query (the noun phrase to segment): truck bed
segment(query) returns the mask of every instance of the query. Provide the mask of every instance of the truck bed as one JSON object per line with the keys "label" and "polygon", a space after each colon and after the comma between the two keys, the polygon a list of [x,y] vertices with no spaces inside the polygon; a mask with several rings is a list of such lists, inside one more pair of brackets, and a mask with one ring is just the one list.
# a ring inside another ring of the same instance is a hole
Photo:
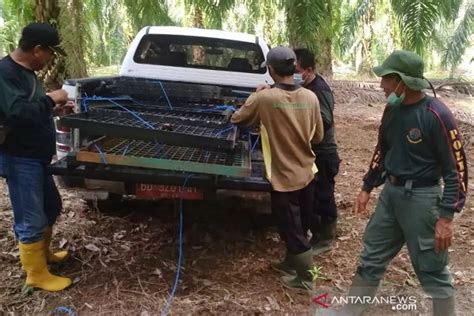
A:
{"label": "truck bed", "polygon": [[[268,192],[272,188],[264,177],[264,168],[260,147],[251,143],[257,139],[256,133],[251,134],[248,130],[238,131],[228,122],[230,108],[241,105],[245,99],[240,88],[237,93],[232,92],[239,87],[227,87],[170,82],[124,77],[110,77],[75,81],[78,94],[75,101],[78,105],[77,113],[61,119],[58,126],[63,122],[66,127],[72,128],[73,146],[67,157],[51,165],[50,170],[53,174],[66,178],[76,178],[76,186],[87,188],[84,179],[103,180],[122,183],[125,190],[124,194],[132,194],[137,184],[152,184],[182,186],[187,177],[192,174],[186,185],[207,191],[222,189]],[[179,135],[177,127],[184,124],[196,128],[206,127],[223,130],[228,134],[220,132],[217,138],[210,133],[207,140],[196,142],[187,135]],[[226,134],[225,141],[232,145],[231,140],[235,145],[228,147],[222,145],[222,136]],[[119,140],[111,145],[106,139]],[[169,131],[170,137],[161,137]],[[104,191],[108,191],[107,186],[103,186]]]}
{"label": "truck bed", "polygon": [[71,155],[56,162],[49,166],[50,172],[58,176],[75,177],[100,180],[114,181],[127,183],[128,186],[139,183],[159,184],[174,185],[179,186],[184,184],[185,179],[192,175],[187,182],[187,186],[191,186],[208,190],[216,190],[221,189],[266,192],[271,192],[271,187],[268,181],[262,177],[263,171],[263,162],[254,162],[251,177],[238,177],[218,176],[206,174],[177,172],[136,167],[105,165],[78,163]]}

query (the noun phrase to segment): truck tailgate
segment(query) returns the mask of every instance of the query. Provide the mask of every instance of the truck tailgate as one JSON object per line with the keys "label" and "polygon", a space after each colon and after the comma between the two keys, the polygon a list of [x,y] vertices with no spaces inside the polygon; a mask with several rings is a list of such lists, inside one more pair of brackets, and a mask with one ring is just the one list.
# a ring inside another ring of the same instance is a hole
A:
{"label": "truck tailgate", "polygon": [[[49,166],[49,170],[53,175],[78,177],[91,179],[117,181],[121,182],[175,185],[180,186],[191,173],[187,173],[167,171],[145,168],[95,164],[83,164],[75,165],[67,164],[66,158],[57,161]],[[186,185],[194,187],[214,190],[223,189],[250,191],[271,192],[271,186],[267,180],[253,173],[250,177],[238,177],[218,176],[206,174],[193,173]]]}

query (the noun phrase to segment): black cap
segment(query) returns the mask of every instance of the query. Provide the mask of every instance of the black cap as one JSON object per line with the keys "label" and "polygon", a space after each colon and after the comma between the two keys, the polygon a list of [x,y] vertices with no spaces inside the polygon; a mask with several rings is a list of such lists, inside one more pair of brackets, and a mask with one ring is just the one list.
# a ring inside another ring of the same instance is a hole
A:
{"label": "black cap", "polygon": [[295,54],[293,50],[288,47],[279,46],[270,50],[267,55],[267,59],[266,62],[264,62],[263,66],[269,65],[274,66],[280,66],[292,64],[295,64],[297,59]]}
{"label": "black cap", "polygon": [[66,57],[65,53],[59,46],[60,41],[58,31],[50,25],[46,23],[30,23],[23,29],[22,34],[22,39],[34,44],[49,48],[58,53]]}

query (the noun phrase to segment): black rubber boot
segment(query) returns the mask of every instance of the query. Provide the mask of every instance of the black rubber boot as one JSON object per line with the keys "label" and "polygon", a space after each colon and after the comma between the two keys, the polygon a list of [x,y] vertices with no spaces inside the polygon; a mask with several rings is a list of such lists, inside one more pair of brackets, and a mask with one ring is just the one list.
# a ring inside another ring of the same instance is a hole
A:
{"label": "black rubber boot", "polygon": [[291,266],[295,268],[296,272],[296,275],[287,275],[281,277],[281,281],[284,286],[291,289],[302,289],[312,291],[313,289],[313,283],[312,276],[310,272],[314,267],[313,262],[312,250],[311,249],[305,252],[295,255],[288,254],[288,259]]}
{"label": "black rubber boot", "polygon": [[337,221],[335,220],[329,223],[322,223],[320,231],[319,236],[313,236],[310,241],[312,248],[313,255],[316,256],[320,254],[331,250],[333,242],[336,236],[336,225]]}
{"label": "black rubber boot", "polygon": [[289,275],[294,276],[296,275],[296,271],[294,267],[291,266],[289,258],[288,252],[287,252],[283,261],[277,262],[272,262],[271,264],[271,268],[276,271],[284,274],[285,275]]}
{"label": "black rubber boot", "polygon": [[433,297],[433,316],[454,316],[456,315],[455,310],[455,298],[453,295],[452,297],[444,299],[434,299]]}

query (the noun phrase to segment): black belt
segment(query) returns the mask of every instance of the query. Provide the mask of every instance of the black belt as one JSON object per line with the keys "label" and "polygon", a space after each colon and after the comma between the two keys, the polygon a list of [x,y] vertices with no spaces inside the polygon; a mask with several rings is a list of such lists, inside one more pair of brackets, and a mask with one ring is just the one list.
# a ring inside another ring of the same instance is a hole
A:
{"label": "black belt", "polygon": [[[439,179],[418,179],[416,180],[411,180],[413,181],[411,187],[414,188],[427,187],[432,186],[439,185]],[[403,186],[407,183],[408,179],[404,179],[391,175],[390,174],[387,178],[388,182],[395,186]]]}

